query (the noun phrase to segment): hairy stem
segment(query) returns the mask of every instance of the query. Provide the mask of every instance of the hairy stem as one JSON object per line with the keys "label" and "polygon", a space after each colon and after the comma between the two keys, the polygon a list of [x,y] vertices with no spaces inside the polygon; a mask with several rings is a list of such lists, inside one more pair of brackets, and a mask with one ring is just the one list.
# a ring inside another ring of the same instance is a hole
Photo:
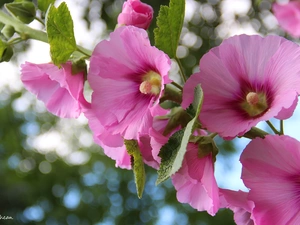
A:
{"label": "hairy stem", "polygon": [[[2,11],[0,11],[0,22],[7,25],[14,27],[15,31],[20,34],[20,35],[23,40],[32,39],[48,43],[48,38],[46,33],[42,31],[34,29],[22,23],[13,17],[8,15]],[[82,47],[77,45],[77,49],[81,52],[88,56],[89,56],[93,53],[91,51],[86,49]]]}
{"label": "hairy stem", "polygon": [[186,78],[185,74],[184,73],[183,67],[180,60],[176,57],[175,58],[175,59],[179,67],[180,73],[180,75],[182,79],[183,83],[185,83],[187,79]]}

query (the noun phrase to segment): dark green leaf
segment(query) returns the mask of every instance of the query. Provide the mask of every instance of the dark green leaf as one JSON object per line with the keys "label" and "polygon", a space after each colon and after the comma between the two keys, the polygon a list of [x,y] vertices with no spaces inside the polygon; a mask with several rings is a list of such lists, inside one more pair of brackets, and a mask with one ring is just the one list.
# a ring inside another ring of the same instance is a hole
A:
{"label": "dark green leaf", "polygon": [[185,5],[185,0],[171,0],[169,7],[165,6],[161,6],[160,9],[159,14],[157,18],[157,25],[158,27],[154,29],[155,41],[155,46],[163,51],[168,54],[170,58],[174,58],[176,56],[176,52],[179,39],[183,24],[184,19]]}
{"label": "dark green leaf", "polygon": [[58,8],[56,8],[52,5],[49,9],[46,22],[46,28],[49,42],[50,46],[50,51],[52,60],[55,65],[60,66],[60,64],[64,63],[68,60],[70,56],[76,49],[76,43],[74,35],[73,26],[73,21],[67,6],[65,2],[62,2]]}
{"label": "dark green leaf", "polygon": [[158,171],[158,178],[155,184],[158,184],[164,181],[179,170],[182,164],[183,159],[186,152],[186,149],[189,142],[191,136],[197,124],[199,114],[202,106],[203,98],[203,93],[199,84],[195,89],[194,102],[193,100],[192,107],[194,108],[195,114],[193,118],[187,125],[185,129],[178,131],[171,136],[167,144],[162,147],[159,155],[161,158],[161,162],[160,167]]}

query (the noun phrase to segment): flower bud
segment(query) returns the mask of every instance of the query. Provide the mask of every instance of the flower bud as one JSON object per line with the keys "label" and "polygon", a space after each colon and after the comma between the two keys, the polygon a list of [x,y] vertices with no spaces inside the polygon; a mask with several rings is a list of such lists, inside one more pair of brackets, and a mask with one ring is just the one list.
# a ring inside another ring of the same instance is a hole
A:
{"label": "flower bud", "polygon": [[1,55],[0,62],[7,61],[5,62],[9,62],[11,58],[13,55],[13,48],[11,46],[7,46],[4,50]]}
{"label": "flower bud", "polygon": [[125,2],[124,2],[122,10],[118,17],[118,24],[119,26],[126,25],[132,25],[140,28],[147,29],[149,27],[153,17],[153,10],[151,6],[147,4],[140,2],[140,0],[129,0]]}
{"label": "flower bud", "polygon": [[1,32],[4,36],[4,37],[8,39],[12,37],[14,35],[15,31],[14,27],[10,25],[7,25],[7,24],[2,28]]}
{"label": "flower bud", "polygon": [[24,23],[28,24],[32,22],[35,18],[36,12],[35,5],[31,2],[24,1],[22,2],[15,2],[7,4],[5,6],[9,13],[11,14],[19,20]]}

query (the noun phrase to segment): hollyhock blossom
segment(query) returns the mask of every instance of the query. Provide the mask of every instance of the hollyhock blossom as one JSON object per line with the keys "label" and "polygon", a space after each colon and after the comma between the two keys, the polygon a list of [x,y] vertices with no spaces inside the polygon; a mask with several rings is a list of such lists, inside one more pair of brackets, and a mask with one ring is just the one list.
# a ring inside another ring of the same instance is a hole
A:
{"label": "hollyhock blossom", "polygon": [[[94,142],[101,146],[105,154],[112,159],[116,161],[115,166],[125,169],[131,169],[131,161],[130,156],[127,152],[126,148],[124,144],[124,140],[120,134],[112,134],[106,131],[99,121],[95,115],[93,110],[87,110],[84,115],[87,117],[89,126],[93,133]],[[152,153],[152,149],[150,143],[150,136],[140,136],[137,141],[144,161],[146,164],[156,169],[159,167],[159,162],[153,157]]]}
{"label": "hollyhock blossom", "polygon": [[149,27],[153,17],[153,10],[151,6],[147,4],[140,2],[140,0],[129,0],[125,2],[124,2],[122,10],[118,17],[118,25],[132,25],[140,28],[147,29]]}
{"label": "hollyhock blossom", "polygon": [[250,189],[248,197],[248,200],[253,201],[255,206],[252,212],[252,215],[257,225],[266,225],[270,224],[274,225],[291,224],[300,224],[300,163],[300,142],[293,138],[288,136],[267,135],[264,139],[256,138],[249,143],[243,152],[240,160],[243,166],[242,169],[242,178],[246,186]]}
{"label": "hollyhock blossom", "polygon": [[295,37],[300,37],[300,2],[298,1],[290,1],[289,3],[283,4],[274,3],[272,6],[272,9],[276,18],[277,18],[279,24],[284,30],[290,34]]}
{"label": "hollyhock blossom", "polygon": [[241,191],[236,191],[224,189],[220,189],[220,207],[223,208],[227,208],[231,209],[234,213],[234,219],[237,225],[253,225],[255,224],[252,218],[251,217],[251,213],[254,206],[254,202],[247,200],[248,194],[249,193]]}
{"label": "hollyhock blossom", "polygon": [[187,203],[199,211],[203,211],[205,210],[211,215],[215,215],[219,208],[219,193],[217,184],[214,175],[214,167],[213,162],[212,155],[210,154],[202,158],[198,158],[198,146],[190,142],[187,147],[187,151],[184,158],[182,166],[179,171],[172,176],[172,181],[174,186],[177,191],[177,198],[179,202],[183,203]]}
{"label": "hollyhock blossom", "polygon": [[83,71],[75,75],[72,75],[71,70],[71,63],[69,62],[63,64],[61,69],[60,69],[52,63],[38,64],[27,62],[21,65],[21,79],[26,89],[36,95],[38,99],[44,102],[47,110],[57,116],[65,118],[76,118],[83,112],[85,108],[89,107],[89,103],[85,100],[83,94],[84,76]]}
{"label": "hollyhock blossom", "polygon": [[187,95],[187,99],[184,103],[186,107],[191,99],[189,92],[193,92],[193,87],[200,83],[204,94],[204,98],[200,118],[202,125],[210,131],[219,133],[220,136],[230,139],[238,135],[242,135],[248,131],[260,121],[268,120],[273,117],[280,119],[287,119],[292,115],[297,103],[297,98],[300,91],[300,48],[294,43],[278,36],[268,36],[264,38],[256,35],[251,36],[243,35],[239,35],[230,38],[226,40],[219,46],[212,49],[200,59],[200,72],[195,74],[191,78],[194,82],[187,82],[190,88],[184,88],[183,99]]}
{"label": "hollyhock blossom", "polygon": [[124,139],[136,139],[140,136],[147,135],[153,122],[153,117],[161,114],[165,112],[159,105],[158,99],[161,97],[164,89],[164,84],[172,82],[168,77],[168,72],[170,68],[170,60],[167,55],[150,44],[146,31],[132,26],[125,26],[117,29],[111,33],[109,41],[104,40],[97,45],[91,57],[88,78],[90,85],[93,90],[91,104],[95,115],[105,130],[114,135],[120,134]]}

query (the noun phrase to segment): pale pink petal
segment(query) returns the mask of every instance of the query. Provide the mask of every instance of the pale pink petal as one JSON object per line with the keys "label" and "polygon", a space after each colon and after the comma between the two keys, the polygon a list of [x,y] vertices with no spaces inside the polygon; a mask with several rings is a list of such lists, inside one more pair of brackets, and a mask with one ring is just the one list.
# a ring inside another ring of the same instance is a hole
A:
{"label": "pale pink petal", "polygon": [[235,191],[223,189],[220,189],[220,203],[222,208],[227,208],[231,209],[234,213],[234,219],[237,225],[256,225],[251,217],[251,213],[254,206],[253,202],[248,200],[247,197],[248,197],[248,193],[247,192],[239,191]]}
{"label": "pale pink petal", "polygon": [[209,214],[214,215],[218,211],[219,207],[219,196],[218,187],[214,175],[214,171],[212,159],[211,154],[203,158],[198,158],[197,153],[198,153],[198,149],[197,145],[189,143],[187,148],[187,152],[186,154],[180,170],[172,176],[172,181],[174,186],[177,191],[177,197],[178,201],[184,203],[188,203],[194,208],[200,211],[206,210]]}
{"label": "pale pink petal", "polygon": [[185,109],[189,107],[190,103],[191,105],[194,99],[194,91],[196,87],[200,82],[199,77],[197,74],[192,74],[194,75],[191,75],[184,85],[183,87],[182,100],[181,106]]}
{"label": "pale pink petal", "polygon": [[288,136],[273,136],[269,135],[262,139],[256,138],[250,142],[244,151],[241,156],[241,161],[243,166],[242,173],[242,178],[245,184],[250,190],[248,199],[254,202],[255,206],[253,210],[253,216],[258,224],[272,224],[276,225],[285,224],[296,224],[300,223],[300,208],[299,204],[300,198],[300,189],[299,174],[300,168],[299,164],[300,156],[300,143],[296,140]]}
{"label": "pale pink petal", "polygon": [[67,118],[77,118],[85,109],[90,107],[88,102],[84,99],[83,93],[84,77],[83,72],[72,76],[71,69],[71,63],[63,64],[61,69],[50,63],[42,64],[35,64],[27,62],[21,66],[21,79],[24,84],[25,88],[37,96],[37,98],[45,103],[47,110],[56,115],[60,117]]}
{"label": "pale pink petal", "polygon": [[288,3],[284,4],[282,4],[274,3],[272,7],[274,14],[277,19],[280,26],[291,35],[295,37],[299,37],[300,35],[300,3],[297,1],[289,1]]}
{"label": "pale pink petal", "polygon": [[106,131],[97,118],[94,114],[94,110],[86,110],[85,115],[88,119],[89,126],[93,133],[94,142],[101,146],[105,154],[112,159],[116,161],[116,167],[118,167],[126,169],[131,169],[131,161],[130,156],[127,152],[126,148],[124,144],[124,139],[118,134],[114,135]]}

